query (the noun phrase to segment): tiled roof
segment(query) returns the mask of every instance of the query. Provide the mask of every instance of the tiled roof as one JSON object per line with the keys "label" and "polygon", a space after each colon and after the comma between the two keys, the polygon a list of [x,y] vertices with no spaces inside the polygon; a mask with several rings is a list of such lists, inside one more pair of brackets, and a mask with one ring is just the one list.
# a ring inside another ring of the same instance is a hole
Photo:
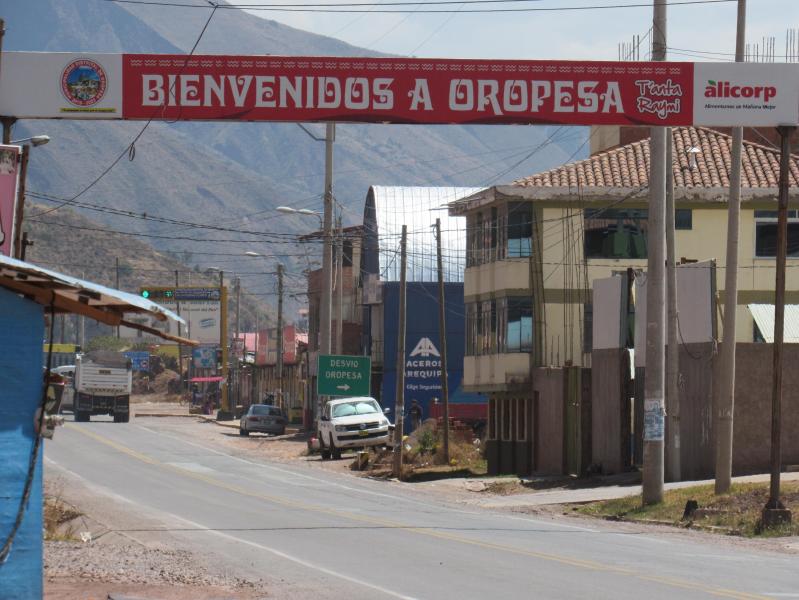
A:
{"label": "tiled roof", "polygon": [[[514,181],[512,185],[526,187],[638,187],[647,185],[650,161],[649,138],[597,154],[587,159]],[[730,157],[732,137],[706,128],[678,127],[672,128],[673,150],[673,171],[675,187],[694,188],[713,188],[729,186]],[[779,160],[779,151],[766,146],[744,141],[742,157],[742,188],[772,188],[778,186]],[[790,185],[795,187],[799,181],[799,157],[792,155]],[[690,171],[687,149],[697,147],[701,152],[696,155],[697,167]]]}

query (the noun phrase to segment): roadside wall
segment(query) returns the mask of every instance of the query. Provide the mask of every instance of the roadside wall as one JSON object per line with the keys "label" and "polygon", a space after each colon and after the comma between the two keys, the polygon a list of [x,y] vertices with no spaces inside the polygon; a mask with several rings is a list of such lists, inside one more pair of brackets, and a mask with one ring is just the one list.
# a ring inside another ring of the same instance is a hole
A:
{"label": "roadside wall", "polygon": [[565,373],[563,368],[534,368],[532,376],[533,386],[533,426],[534,430],[533,451],[533,469],[535,473],[543,475],[559,475],[564,473],[566,468],[564,395],[565,391]]}
{"label": "roadside wall", "polygon": [[712,428],[714,379],[716,360],[714,345],[709,343],[681,345],[679,354],[680,426],[680,439],[681,475],[683,480],[694,480],[712,478],[715,472],[715,442]]}
{"label": "roadside wall", "polygon": [[[772,389],[772,362],[773,350],[771,344],[746,344],[738,343],[736,349],[736,371],[733,469],[737,475],[755,471],[765,472],[769,469]],[[782,465],[799,464],[799,368],[799,344],[785,344],[783,359],[782,428]]]}
{"label": "roadside wall", "polygon": [[617,473],[627,470],[630,465],[630,403],[628,390],[629,356],[626,349],[613,348],[592,351],[592,464],[599,466],[602,473],[609,474]]}

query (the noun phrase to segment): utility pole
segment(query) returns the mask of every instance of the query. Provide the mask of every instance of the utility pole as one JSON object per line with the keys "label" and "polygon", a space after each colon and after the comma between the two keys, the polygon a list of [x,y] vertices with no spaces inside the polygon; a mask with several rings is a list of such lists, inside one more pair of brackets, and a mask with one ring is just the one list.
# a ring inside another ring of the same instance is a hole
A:
{"label": "utility pole", "polygon": [[230,409],[228,389],[228,341],[227,291],[224,285],[224,272],[220,270],[219,275],[220,301],[220,342],[222,358],[221,373],[222,380],[220,383],[220,408],[217,414],[217,420],[226,420],[232,417],[232,412]]}
{"label": "utility pole", "polygon": [[446,465],[450,464],[449,443],[449,416],[447,344],[445,293],[442,254],[441,227],[440,219],[436,219],[437,262],[439,302],[439,343],[441,370],[441,380],[444,428],[443,433],[443,448]]}
{"label": "utility pole", "polygon": [[283,297],[284,293],[283,272],[283,264],[277,264],[278,286],[278,304],[277,327],[277,353],[276,364],[278,384],[278,405],[283,409],[283,368],[284,340],[283,331],[284,327],[283,322]]}
{"label": "utility pole", "polygon": [[[79,317],[79,326],[78,331],[79,333],[78,344],[81,348],[81,351],[83,351],[85,344],[85,317],[81,314]],[[84,281],[86,277],[84,270],[81,277]]]}
{"label": "utility pole", "polygon": [[[180,306],[178,290],[179,286],[179,270],[175,269],[175,290],[176,312],[179,317],[180,315]],[[182,344],[178,343],[178,368],[181,384],[183,383],[183,363]],[[180,322],[178,322],[178,336],[182,338],[182,326]],[[187,383],[187,390],[188,388],[188,381]]]}
{"label": "utility pole", "polygon": [[781,137],[780,173],[779,182],[777,249],[776,266],[773,364],[771,442],[771,466],[769,499],[762,512],[763,525],[774,526],[791,522],[791,511],[784,506],[780,499],[781,453],[781,410],[784,331],[785,283],[787,245],[787,215],[789,188],[790,160],[790,137],[797,127],[791,126],[780,126],[778,130]]}
{"label": "utility pole", "polygon": [[[236,350],[234,378],[236,387],[236,405],[240,405],[241,395],[241,387],[240,383],[241,367],[241,360],[238,354],[238,350],[240,343],[240,290],[241,292],[240,278],[237,276],[235,280],[236,296],[235,329],[235,346]],[[232,408],[231,406],[231,412],[234,412]]]}
{"label": "utility pole", "polygon": [[[2,122],[2,144],[10,144],[12,132],[12,127],[16,120],[14,117],[4,117],[0,117],[0,122]],[[5,31],[5,21],[0,18],[0,68],[2,61],[2,44]]]}
{"label": "utility pole", "polygon": [[22,147],[18,188],[16,210],[15,209],[13,232],[14,230],[13,249],[13,256],[24,261],[24,254],[22,238],[22,226],[24,215],[24,208],[27,174],[30,151],[30,145],[25,143]]}
{"label": "utility pole", "polygon": [[[324,240],[323,253],[322,304],[320,314],[320,354],[328,356],[331,352],[332,286],[332,232],[333,210],[333,145],[335,138],[335,123],[326,123],[325,150],[325,184],[323,214],[323,236]],[[322,412],[323,404],[323,396],[317,396],[316,418],[317,422]]]}
{"label": "utility pole", "polygon": [[667,329],[668,338],[666,368],[666,393],[667,439],[665,453],[666,478],[670,481],[681,481],[680,432],[679,362],[677,286],[676,252],[675,247],[675,214],[673,160],[673,140],[671,128],[666,128],[666,206],[665,210],[666,226],[667,318],[668,318]]}
{"label": "utility pole", "polygon": [[[732,141],[728,211],[724,309],[723,320],[723,339],[720,352],[720,383],[716,401],[713,424],[716,438],[715,479],[715,494],[728,494],[731,485],[732,465],[734,402],[735,374],[736,322],[738,287],[738,256],[740,221],[741,175],[743,127],[733,127],[732,132]],[[736,48],[736,62],[745,62],[746,0],[738,0]]]}
{"label": "utility pole", "polygon": [[397,338],[397,362],[396,369],[397,373],[395,407],[395,424],[394,439],[395,451],[393,467],[394,475],[401,480],[402,476],[404,424],[405,361],[406,313],[406,277],[407,255],[406,251],[407,235],[407,225],[402,225],[401,250],[398,329]]}
{"label": "utility pole", "polygon": [[338,234],[336,243],[337,261],[336,273],[337,305],[336,342],[336,353],[339,355],[343,354],[343,290],[344,286],[343,263],[343,232],[340,215],[337,220],[337,230]]}
{"label": "utility pole", "polygon": [[[664,486],[664,437],[665,303],[665,248],[664,243],[666,188],[666,128],[653,126],[650,137],[650,153],[651,159],[649,183],[650,188],[648,261],[647,272],[646,374],[645,378],[643,471],[642,475],[643,491],[642,497],[644,505],[662,503]],[[654,0],[653,29],[653,61],[663,61],[666,57],[666,0]]]}
{"label": "utility pole", "polygon": [[[118,255],[115,259],[115,289],[119,290],[120,286],[120,280],[119,259]],[[116,326],[116,336],[118,340],[120,337],[120,326]]]}

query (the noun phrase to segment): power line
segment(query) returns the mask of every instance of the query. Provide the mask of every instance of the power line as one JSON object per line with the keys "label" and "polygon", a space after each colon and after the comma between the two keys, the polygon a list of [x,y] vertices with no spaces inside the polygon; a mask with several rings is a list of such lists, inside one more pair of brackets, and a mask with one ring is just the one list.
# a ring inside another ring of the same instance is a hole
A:
{"label": "power line", "polygon": [[[452,13],[454,10],[442,9],[377,9],[378,3],[331,3],[329,4],[259,5],[214,5],[218,9],[275,12],[330,13],[361,13],[368,12],[374,14],[410,13],[429,14]],[[604,5],[588,5],[552,7],[492,8],[476,8],[457,11],[463,13],[517,13],[540,12],[566,12],[634,8],[651,8],[651,3],[635,3]],[[428,2],[401,2],[392,4],[395,6],[442,5],[466,3],[473,4],[485,4],[491,2],[503,3],[503,0],[440,0]],[[191,8],[208,8],[200,5],[172,2],[141,0],[104,0],[109,2]],[[738,0],[676,0],[669,3],[669,7],[697,5],[731,3]],[[516,2],[537,0],[511,0]]]}
{"label": "power line", "polygon": [[[135,157],[135,144],[143,135],[153,121],[157,112],[157,109],[136,135],[128,146],[115,158],[111,164],[107,167],[93,180],[76,194],[68,200],[74,201],[96,185],[100,181],[127,155],[131,162]],[[205,33],[219,5],[214,4],[210,14],[188,55],[192,56]],[[64,203],[37,215],[38,216],[55,212],[67,204],[65,201]],[[173,90],[177,81],[177,77],[172,85]],[[166,107],[165,103],[160,107],[163,111]],[[181,70],[181,73],[188,63],[188,60]]]}

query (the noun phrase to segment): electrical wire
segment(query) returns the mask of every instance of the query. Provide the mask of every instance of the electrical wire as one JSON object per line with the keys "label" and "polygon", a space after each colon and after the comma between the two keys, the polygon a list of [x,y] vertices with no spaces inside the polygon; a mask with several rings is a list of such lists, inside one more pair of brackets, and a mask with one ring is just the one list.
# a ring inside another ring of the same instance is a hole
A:
{"label": "electrical wire", "polygon": [[[159,109],[156,109],[127,147],[92,181],[68,200],[73,202],[92,188],[98,183],[121,161],[123,157],[128,156],[131,162],[135,156],[135,144],[142,137],[153,121]],[[212,10],[201,31],[189,53],[188,58],[192,56],[200,42],[220,5],[212,4]],[[54,212],[62,208],[70,202],[64,201],[62,204],[39,214],[38,216]],[[172,85],[173,92],[178,79],[177,76]],[[167,107],[164,102],[159,108],[163,111]],[[181,73],[185,68],[188,62],[188,60],[181,69]]]}
{"label": "electrical wire", "polygon": [[[369,12],[375,14],[384,14],[416,12],[420,14],[452,13],[447,9],[417,9],[387,8],[377,9],[378,3],[365,3],[294,4],[293,5],[267,4],[240,5],[232,4],[214,6],[221,9],[271,12],[330,13],[358,13]],[[641,8],[651,9],[651,3],[637,2],[623,4],[509,8],[468,8],[460,11],[464,13],[518,13],[541,12],[565,12]],[[435,6],[453,4],[459,4],[463,1],[469,4],[508,3],[503,0],[434,0],[430,2],[408,2],[386,3],[386,6],[409,6],[428,5]],[[201,5],[151,0],[104,0],[108,2],[192,8],[208,8]],[[716,4],[729,4],[739,0],[671,0],[669,7]],[[531,1],[537,0],[512,0],[516,2]]]}

